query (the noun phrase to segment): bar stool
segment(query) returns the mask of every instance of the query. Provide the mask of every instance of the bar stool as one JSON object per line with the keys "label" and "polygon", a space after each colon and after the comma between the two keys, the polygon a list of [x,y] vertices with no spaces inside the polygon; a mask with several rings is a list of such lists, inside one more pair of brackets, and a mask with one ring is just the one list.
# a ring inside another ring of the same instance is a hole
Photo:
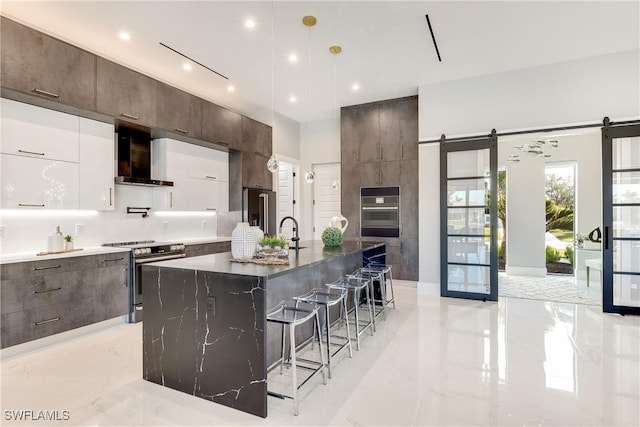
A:
{"label": "bar stool", "polygon": [[[383,285],[384,277],[380,271],[372,269],[363,268],[359,268],[347,275],[348,277],[357,278],[368,280],[370,288],[371,297],[373,305],[374,319],[374,332],[376,327],[375,322],[375,318],[381,314],[384,314],[386,319],[386,305],[382,302],[386,301],[386,289]],[[381,300],[375,300],[375,294],[374,281],[378,281],[380,284]],[[376,302],[380,302],[380,309],[376,310]]]}
{"label": "bar stool", "polygon": [[[349,351],[349,358],[353,357],[352,350],[350,333],[347,312],[348,312],[346,303],[347,289],[340,289],[340,292],[333,292],[318,288],[314,288],[306,294],[299,296],[293,298],[298,302],[304,302],[318,306],[324,307],[324,320],[326,336],[327,363],[328,371],[328,376],[331,380],[331,358],[347,346]],[[341,344],[335,344],[331,342],[331,335],[330,331],[331,327],[330,315],[329,311],[330,307],[340,305],[340,321],[344,321],[346,325],[347,335],[345,343]],[[331,351],[331,345],[339,346],[334,353]]]}
{"label": "bar stool", "polygon": [[314,321],[314,330],[320,331],[318,307],[312,304],[303,304],[308,307],[299,307],[299,302],[288,302],[283,301],[267,312],[267,321],[276,323],[282,325],[282,338],[281,357],[276,363],[280,363],[280,371],[282,374],[282,368],[285,362],[284,356],[286,344],[285,326],[289,326],[289,344],[290,350],[289,357],[292,374],[292,396],[269,391],[268,394],[282,399],[287,398],[293,399],[294,405],[294,415],[298,416],[298,402],[297,391],[303,385],[314,375],[319,371],[322,371],[323,380],[323,384],[327,383],[326,379],[324,355],[323,344],[321,338],[319,349],[321,363],[310,361],[307,362],[319,365],[315,368],[300,366],[312,371],[306,379],[299,385],[297,383],[297,362],[295,333],[296,327],[311,321]]}
{"label": "bar stool", "polygon": [[[345,276],[327,285],[331,289],[338,289],[353,293],[354,297],[354,307],[346,313],[354,312],[354,323],[356,335],[356,349],[360,351],[360,337],[368,327],[369,328],[372,336],[375,330],[375,323],[373,309],[370,294],[370,280],[367,279]],[[363,291],[364,291],[366,299],[367,310],[369,314],[369,321],[360,321],[359,314],[360,298]]]}
{"label": "bar stool", "polygon": [[381,286],[384,286],[386,294],[386,279],[388,274],[390,288],[391,292],[391,299],[386,300],[386,305],[392,302],[394,310],[396,308],[394,292],[393,286],[392,271],[392,266],[374,262],[370,262],[367,266],[363,268],[367,270],[372,270],[381,272],[383,276],[382,276],[384,283],[383,285],[381,282]]}

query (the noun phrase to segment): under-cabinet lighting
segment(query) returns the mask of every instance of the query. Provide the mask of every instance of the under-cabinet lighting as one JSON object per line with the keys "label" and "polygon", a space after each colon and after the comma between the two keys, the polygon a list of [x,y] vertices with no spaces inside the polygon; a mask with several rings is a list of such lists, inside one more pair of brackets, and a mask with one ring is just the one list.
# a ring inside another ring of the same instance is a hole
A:
{"label": "under-cabinet lighting", "polygon": [[212,211],[157,211],[152,214],[161,217],[210,217],[218,215],[216,211],[210,210]]}
{"label": "under-cabinet lighting", "polygon": [[76,210],[54,209],[0,209],[0,216],[13,217],[62,217],[85,216],[94,216],[98,214],[98,210]]}

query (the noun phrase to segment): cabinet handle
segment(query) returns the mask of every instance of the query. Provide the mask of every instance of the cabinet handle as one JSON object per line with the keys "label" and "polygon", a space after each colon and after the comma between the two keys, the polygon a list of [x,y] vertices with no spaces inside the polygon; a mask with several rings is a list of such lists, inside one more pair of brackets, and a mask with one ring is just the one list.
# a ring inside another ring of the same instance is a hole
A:
{"label": "cabinet handle", "polygon": [[18,206],[21,207],[45,207],[45,205],[43,204],[27,204],[19,203]]}
{"label": "cabinet handle", "polygon": [[355,149],[357,150],[354,150],[356,158],[356,161],[359,162],[360,162],[359,151],[359,149]]}
{"label": "cabinet handle", "polygon": [[126,268],[124,269],[123,270],[124,276],[123,287],[128,287],[128,272]]}
{"label": "cabinet handle", "polygon": [[175,128],[174,130],[180,133],[187,134],[189,133],[189,131],[184,129],[179,128]]}
{"label": "cabinet handle", "polygon": [[18,152],[21,153],[37,155],[41,156],[45,156],[45,153],[38,152],[34,152],[25,150],[18,149]]}
{"label": "cabinet handle", "polygon": [[111,262],[120,261],[124,260],[124,257],[119,257],[121,258],[109,259],[105,259],[104,262]]}
{"label": "cabinet handle", "polygon": [[379,159],[382,160],[382,147],[380,144],[378,148],[379,154]]}
{"label": "cabinet handle", "polygon": [[38,94],[53,98],[58,99],[59,97],[59,95],[55,93],[43,90],[38,88],[34,88],[33,91],[34,92]]}
{"label": "cabinet handle", "polygon": [[39,267],[34,267],[33,270],[35,271],[39,271],[52,269],[56,269],[61,267],[61,265],[53,265],[55,266]]}
{"label": "cabinet handle", "polygon": [[215,176],[205,176],[206,179],[210,179],[215,180],[218,178]]}
{"label": "cabinet handle", "polygon": [[404,156],[404,147],[405,146],[401,145],[401,158],[405,157]]}
{"label": "cabinet handle", "polygon": [[263,186],[261,184],[257,183],[254,185],[258,188],[262,188]]}
{"label": "cabinet handle", "polygon": [[218,209],[216,208],[205,208],[206,211],[215,211]]}
{"label": "cabinet handle", "polygon": [[170,197],[169,203],[169,207],[172,208],[173,206],[173,193],[171,192],[169,192],[169,199]]}
{"label": "cabinet handle", "polygon": [[111,186],[109,189],[109,206],[113,206],[112,194],[112,190],[113,190]]}
{"label": "cabinet handle", "polygon": [[57,288],[49,289],[41,291],[34,291],[34,294],[41,294],[56,291],[63,289],[60,287]]}
{"label": "cabinet handle", "polygon": [[56,318],[46,319],[48,320],[39,321],[34,323],[34,326],[37,326],[54,322],[61,320],[61,317],[54,317]]}
{"label": "cabinet handle", "polygon": [[120,116],[134,120],[139,120],[139,116],[129,114],[125,113],[121,113]]}

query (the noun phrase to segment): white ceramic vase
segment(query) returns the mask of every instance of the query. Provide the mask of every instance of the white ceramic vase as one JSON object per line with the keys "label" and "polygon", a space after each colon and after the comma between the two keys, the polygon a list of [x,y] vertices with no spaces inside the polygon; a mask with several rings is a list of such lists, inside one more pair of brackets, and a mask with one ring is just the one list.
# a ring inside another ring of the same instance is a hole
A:
{"label": "white ceramic vase", "polygon": [[232,232],[231,239],[231,250],[233,258],[251,258],[255,255],[256,247],[256,237],[248,222],[242,222],[237,224],[237,225]]}
{"label": "white ceramic vase", "polygon": [[250,227],[253,232],[255,236],[256,243],[260,242],[264,237],[264,233],[262,229],[258,226],[252,226]]}
{"label": "white ceramic vase", "polygon": [[329,221],[329,226],[334,227],[341,229],[342,233],[344,234],[344,233],[347,228],[349,223],[347,219],[340,213],[338,213],[338,214],[331,218],[330,223]]}

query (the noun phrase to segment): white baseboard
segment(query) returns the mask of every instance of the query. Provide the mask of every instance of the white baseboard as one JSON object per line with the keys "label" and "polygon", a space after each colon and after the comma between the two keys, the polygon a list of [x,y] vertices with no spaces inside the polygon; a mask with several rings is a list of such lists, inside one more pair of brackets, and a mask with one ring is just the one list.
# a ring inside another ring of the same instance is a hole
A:
{"label": "white baseboard", "polygon": [[511,266],[507,265],[506,268],[506,273],[509,275],[523,276],[536,277],[545,277],[547,273],[546,268],[526,267],[515,266]]}
{"label": "white baseboard", "polygon": [[39,350],[43,348],[62,343],[72,339],[81,337],[126,323],[128,316],[121,316],[100,322],[74,329],[31,341],[5,348],[0,350],[0,360],[4,361],[13,357]]}

